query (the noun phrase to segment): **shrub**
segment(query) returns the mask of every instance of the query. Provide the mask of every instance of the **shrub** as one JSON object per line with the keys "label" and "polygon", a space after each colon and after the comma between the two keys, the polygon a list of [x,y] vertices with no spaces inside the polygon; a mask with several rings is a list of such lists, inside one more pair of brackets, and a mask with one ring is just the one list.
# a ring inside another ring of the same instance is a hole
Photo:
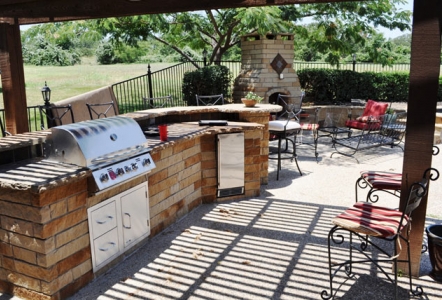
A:
{"label": "shrub", "polygon": [[71,66],[81,62],[81,59],[79,54],[72,50],[66,50],[56,45],[45,40],[40,36],[36,38],[34,43],[23,47],[23,59],[24,63],[40,66],[52,65],[57,66]]}
{"label": "shrub", "polygon": [[100,43],[100,44],[97,48],[96,52],[97,62],[104,65],[116,63],[116,59],[117,60],[113,46],[109,43]]}
{"label": "shrub", "polygon": [[188,106],[192,106],[196,105],[196,95],[212,95],[223,94],[225,98],[228,95],[230,82],[232,76],[229,69],[225,66],[210,66],[184,73],[184,75],[182,87],[183,99],[187,104]]}
{"label": "shrub", "polygon": [[348,103],[353,99],[372,99],[387,102],[408,102],[409,74],[404,72],[389,73],[382,73],[366,72],[360,73],[347,70],[313,69],[304,69],[297,72],[301,85],[306,93],[306,101],[311,101],[317,103],[331,104],[334,103]]}

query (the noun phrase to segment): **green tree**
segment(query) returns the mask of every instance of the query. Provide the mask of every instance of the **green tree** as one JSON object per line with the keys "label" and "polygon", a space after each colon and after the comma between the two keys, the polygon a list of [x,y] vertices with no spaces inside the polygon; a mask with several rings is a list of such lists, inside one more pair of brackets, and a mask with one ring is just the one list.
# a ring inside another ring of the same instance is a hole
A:
{"label": "green tree", "polygon": [[288,30],[283,25],[291,25],[287,22],[282,22],[279,17],[280,11],[278,7],[268,7],[254,8],[246,8],[219,10],[210,10],[198,12],[188,12],[158,15],[149,15],[130,17],[102,19],[97,21],[97,28],[115,44],[128,44],[136,46],[140,40],[144,40],[150,37],[173,49],[187,60],[192,61],[202,58],[190,55],[191,51],[185,51],[185,47],[201,53],[205,48],[209,53],[209,63],[220,60],[227,52],[234,53],[231,49],[239,44],[241,35],[252,32],[283,31]]}
{"label": "green tree", "polygon": [[[378,1],[350,2],[287,6],[282,9],[284,13],[283,17],[291,20],[295,23],[307,17],[311,19],[311,24],[295,27],[297,40],[302,40],[307,47],[309,53],[316,53],[322,56],[324,61],[337,65],[342,58],[357,52],[359,49],[366,48],[367,41],[373,38],[378,39],[376,28],[380,26],[391,29],[395,29],[406,30],[410,29],[411,15],[410,11],[399,10],[396,6],[405,2],[404,0],[380,0]],[[394,62],[389,56],[379,55],[374,48],[370,50],[371,55],[370,59],[382,64],[389,65]],[[299,58],[304,57],[301,52],[297,57]],[[382,47],[390,47],[386,42]],[[372,42],[372,46],[377,45]]]}
{"label": "green tree", "polygon": [[[387,28],[405,30],[410,28],[411,12],[398,10],[395,6],[404,2],[404,0],[379,0],[373,1],[293,5],[287,6],[272,6],[176,13],[159,15],[149,15],[119,18],[102,19],[97,21],[97,28],[114,43],[137,45],[139,41],[151,37],[172,48],[189,61],[194,61],[194,57],[182,50],[186,46],[200,53],[205,49],[209,51],[209,63],[220,60],[231,49],[239,44],[242,35],[258,31],[259,33],[274,32],[293,32],[307,40],[305,47],[311,49],[310,54],[305,52],[304,56],[312,56],[313,50],[327,61],[334,64],[338,64],[341,58],[353,53],[356,46],[363,46],[367,37],[375,33],[373,26],[382,26]],[[306,18],[311,18],[315,25],[309,30],[299,23]]]}
{"label": "green tree", "polygon": [[[22,33],[21,37],[23,49],[23,58],[26,63],[52,65],[72,65],[80,62],[80,56],[86,56],[93,55],[98,44],[104,37],[91,26],[92,21],[76,21],[74,22],[61,22],[40,24],[31,27]],[[53,61],[50,60],[53,56]]]}

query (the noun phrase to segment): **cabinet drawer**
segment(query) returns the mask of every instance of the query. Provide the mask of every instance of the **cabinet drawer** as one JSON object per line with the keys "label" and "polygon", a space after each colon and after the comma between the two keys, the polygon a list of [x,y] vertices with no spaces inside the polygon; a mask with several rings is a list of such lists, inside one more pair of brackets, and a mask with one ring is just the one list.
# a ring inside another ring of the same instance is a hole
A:
{"label": "cabinet drawer", "polygon": [[89,221],[91,222],[91,226],[93,239],[95,239],[117,226],[117,205],[115,200],[114,200],[91,211]]}
{"label": "cabinet drawer", "polygon": [[108,260],[114,258],[114,256],[118,256],[119,252],[119,247],[118,232],[116,227],[114,229],[106,233],[93,241],[94,253],[95,257],[94,261],[95,263],[95,267],[99,268],[101,264],[102,264]]}

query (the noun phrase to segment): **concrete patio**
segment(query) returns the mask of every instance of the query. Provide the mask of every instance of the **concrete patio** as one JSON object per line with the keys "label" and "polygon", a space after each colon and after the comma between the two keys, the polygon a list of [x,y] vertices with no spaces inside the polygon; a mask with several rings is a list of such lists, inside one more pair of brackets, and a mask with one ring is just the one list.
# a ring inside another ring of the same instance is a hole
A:
{"label": "concrete patio", "polygon": [[[298,149],[300,166],[304,176],[299,176],[294,163],[284,162],[280,180],[276,181],[275,161],[271,161],[269,185],[262,187],[262,193],[260,197],[233,202],[224,202],[202,205],[165,231],[149,240],[148,243],[123,262],[78,292],[71,300],[82,299],[320,299],[320,292],[328,287],[327,236],[333,217],[354,202],[354,184],[361,170],[368,169],[400,171],[403,153],[401,149],[384,147],[375,150],[358,153],[359,165],[354,159],[342,156],[329,157],[332,150],[327,139],[323,139],[319,146],[320,162],[315,161],[312,147],[304,145]],[[342,283],[335,298],[346,299],[392,299],[393,286],[371,265],[356,267],[356,277],[345,281],[343,275],[336,281]],[[422,286],[425,292],[421,299],[440,299],[441,284],[428,277],[431,267],[427,251],[421,257],[421,277],[412,281]],[[442,179],[430,185],[427,224],[442,224],[442,203],[440,199],[442,188]],[[403,276],[400,280],[400,299],[410,298],[406,290],[408,278]],[[433,166],[442,170],[442,155],[434,157]],[[397,198],[381,200],[397,204]]]}
{"label": "concrete patio", "polygon": [[[401,172],[403,153],[400,148],[383,147],[357,153],[359,165],[354,158],[337,155],[330,157],[332,150],[328,138],[322,138],[319,147],[319,162],[315,160],[313,148],[307,145],[298,146],[299,164],[304,176],[299,175],[295,164],[284,160],[279,182],[276,179],[276,160],[270,160],[269,184],[262,187],[261,196],[244,200],[202,205],[163,232],[152,238],[143,246],[129,257],[79,291],[71,300],[84,299],[320,299],[320,293],[328,287],[327,235],[331,227],[331,219],[354,201],[354,184],[361,170],[371,169],[397,172]],[[335,298],[346,299],[392,299],[392,285],[371,264],[355,268],[356,277],[346,280],[343,275],[337,278],[335,287],[340,287]],[[421,263],[421,276],[413,282],[423,287],[425,293],[420,299],[440,299],[441,282],[436,282],[428,275],[431,270],[428,253],[423,253]],[[428,201],[427,224],[442,224],[442,180],[431,183]],[[408,278],[403,276],[400,280],[400,299],[410,298],[406,290]],[[442,170],[442,153],[433,158],[433,167]],[[380,200],[395,207],[398,200],[393,196],[385,196]],[[0,299],[19,299],[6,295],[1,295]],[[336,247],[336,256],[342,255],[343,251]]]}

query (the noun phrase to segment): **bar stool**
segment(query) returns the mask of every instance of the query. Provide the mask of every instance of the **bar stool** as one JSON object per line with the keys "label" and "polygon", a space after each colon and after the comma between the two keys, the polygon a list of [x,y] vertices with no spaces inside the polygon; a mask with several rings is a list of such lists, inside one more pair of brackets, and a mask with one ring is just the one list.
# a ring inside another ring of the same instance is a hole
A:
{"label": "bar stool", "polygon": [[[299,115],[301,112],[301,108],[303,95],[296,97],[279,94],[277,100],[279,106],[280,104],[283,108],[282,112],[277,115],[277,119],[269,121],[269,133],[272,138],[278,140],[278,145],[276,153],[269,152],[269,159],[278,159],[277,168],[277,180],[279,180],[279,172],[281,169],[281,160],[286,159],[294,160],[301,177],[302,175],[297,159],[296,148],[296,141],[297,135],[301,132],[302,128],[299,122]],[[282,151],[282,141],[285,140],[285,147]],[[282,153],[288,153],[290,156],[281,156]],[[292,144],[292,151],[289,150],[289,144]],[[277,157],[274,157],[275,153]]]}

